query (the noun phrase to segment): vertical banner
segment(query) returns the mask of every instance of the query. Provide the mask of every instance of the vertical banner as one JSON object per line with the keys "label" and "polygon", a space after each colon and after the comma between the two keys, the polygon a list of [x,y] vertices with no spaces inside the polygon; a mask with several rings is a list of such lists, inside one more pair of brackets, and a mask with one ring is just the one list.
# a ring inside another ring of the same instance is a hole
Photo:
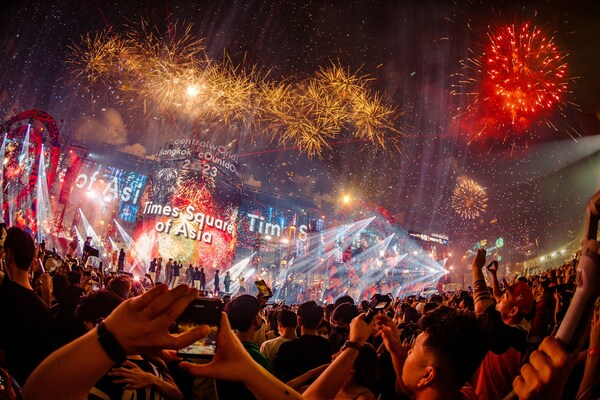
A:
{"label": "vertical banner", "polygon": [[220,145],[217,140],[178,139],[167,144],[157,155],[159,160],[158,166],[152,173],[141,201],[136,220],[138,227],[134,234],[134,250],[131,256],[133,264],[143,264],[139,267],[143,272],[151,258],[162,257],[164,261],[171,258],[184,264],[202,265],[209,272],[226,269],[231,266],[236,248],[238,216],[241,199],[241,176],[237,168],[238,153],[225,145]]}

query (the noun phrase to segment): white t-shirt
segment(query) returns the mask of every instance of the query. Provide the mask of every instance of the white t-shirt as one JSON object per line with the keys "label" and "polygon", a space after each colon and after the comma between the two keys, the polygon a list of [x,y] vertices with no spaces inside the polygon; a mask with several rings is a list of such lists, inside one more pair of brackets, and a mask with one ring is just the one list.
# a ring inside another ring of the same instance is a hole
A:
{"label": "white t-shirt", "polygon": [[263,342],[260,348],[260,352],[268,359],[271,365],[273,365],[273,361],[275,357],[278,352],[280,345],[290,340],[280,336],[279,337]]}

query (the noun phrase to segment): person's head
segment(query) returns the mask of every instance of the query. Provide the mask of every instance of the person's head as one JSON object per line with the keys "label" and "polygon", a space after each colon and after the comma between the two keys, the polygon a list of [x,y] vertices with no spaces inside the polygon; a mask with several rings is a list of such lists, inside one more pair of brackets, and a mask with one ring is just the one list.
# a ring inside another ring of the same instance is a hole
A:
{"label": "person's head", "polygon": [[342,330],[346,332],[349,332],[350,321],[358,315],[359,315],[359,311],[357,307],[353,304],[347,303],[342,303],[335,308],[331,316],[331,323],[334,330]]}
{"label": "person's head", "polygon": [[459,305],[459,309],[464,310],[473,311],[474,313],[474,300],[472,296],[468,295],[467,295],[460,300]]}
{"label": "person's head", "polygon": [[83,323],[86,330],[91,330],[102,318],[106,318],[121,302],[121,299],[113,293],[105,290],[102,290],[93,292],[86,296],[82,297],[80,303],[77,307],[75,314]]}
{"label": "person's head", "polygon": [[420,316],[417,310],[413,307],[408,306],[404,311],[404,322],[409,323],[417,323],[420,317]]}
{"label": "person's head", "polygon": [[22,271],[28,271],[30,267],[36,251],[34,241],[30,234],[17,227],[12,227],[8,229],[4,243],[5,261],[8,268],[15,268]]}
{"label": "person's head", "polygon": [[62,273],[55,273],[52,277],[52,291],[55,299],[60,302],[64,293],[66,289],[69,285],[69,281],[66,274]]}
{"label": "person's head", "polygon": [[441,306],[421,317],[419,324],[421,332],[417,337],[414,347],[410,350],[402,371],[402,379],[405,385],[414,393],[424,392],[430,389],[447,393],[449,398],[458,393],[463,385],[473,374],[480,364],[487,352],[487,345],[484,332],[480,323],[472,313],[462,312],[446,306]]}
{"label": "person's head", "polygon": [[329,339],[330,335],[331,335],[332,329],[331,325],[326,319],[322,319],[317,328],[316,333],[318,335],[325,338],[325,339]]}
{"label": "person's head", "polygon": [[299,323],[302,326],[306,329],[313,330],[317,328],[320,322],[323,317],[323,308],[317,305],[316,301],[309,301],[302,304],[298,307],[297,312]]}
{"label": "person's head", "polygon": [[360,303],[360,311],[366,313],[369,309],[369,305],[371,303],[367,300],[362,300]]}
{"label": "person's head", "polygon": [[277,316],[277,324],[278,330],[280,335],[284,335],[283,334],[284,329],[288,328],[292,329],[296,329],[297,325],[297,315],[292,311],[283,309],[278,311]]}
{"label": "person's head", "polygon": [[271,330],[276,331],[277,329],[277,316],[280,310],[272,308],[266,313],[266,318],[268,325],[268,329]]}
{"label": "person's head", "polygon": [[352,297],[348,295],[344,295],[337,299],[334,304],[334,308],[337,308],[340,304],[347,303],[354,305],[354,301]]}
{"label": "person's head", "polygon": [[117,295],[123,300],[125,300],[130,297],[132,284],[130,280],[123,276],[118,276],[112,279],[111,279],[107,286],[107,290]]}
{"label": "person's head", "polygon": [[242,332],[247,332],[251,329],[257,329],[260,325],[260,318],[259,314],[261,307],[259,300],[255,297],[250,295],[241,295],[226,304],[225,311],[228,316],[232,329],[237,329]]}
{"label": "person's head", "polygon": [[436,308],[440,305],[440,303],[434,302],[428,302],[424,304],[423,312],[424,314],[435,309]]}
{"label": "person's head", "polygon": [[328,321],[330,320],[332,314],[334,309],[335,309],[335,305],[333,304],[326,304],[324,307],[324,319]]}
{"label": "person's head", "polygon": [[442,304],[443,300],[441,295],[437,295],[435,294],[430,297],[428,302],[433,303]]}
{"label": "person's head", "polygon": [[533,305],[534,299],[532,291],[528,284],[522,281],[517,281],[514,285],[508,286],[500,300],[496,305],[496,309],[500,312],[503,321],[508,324],[519,324],[525,316],[530,312]]}

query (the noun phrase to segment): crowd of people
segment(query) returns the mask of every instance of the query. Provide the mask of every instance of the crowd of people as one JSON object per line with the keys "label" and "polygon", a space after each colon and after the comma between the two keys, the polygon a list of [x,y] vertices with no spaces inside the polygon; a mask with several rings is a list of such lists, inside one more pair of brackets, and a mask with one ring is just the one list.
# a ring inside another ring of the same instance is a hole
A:
{"label": "crowd of people", "polygon": [[[473,260],[473,280],[470,290],[444,292],[426,299],[412,296],[390,300],[383,308],[377,298],[356,304],[351,296],[343,296],[325,305],[310,300],[297,305],[270,304],[264,296],[241,293],[234,297],[222,296],[224,307],[216,341],[216,354],[211,360],[183,360],[176,350],[187,346],[211,333],[206,324],[178,333],[172,324],[193,300],[206,294],[206,275],[202,268],[188,267],[184,278],[179,274],[180,263],[154,258],[145,277],[138,279],[118,269],[114,273],[92,267],[68,253],[64,258],[34,242],[30,234],[18,228],[0,225],[0,399],[303,399],[502,399],[513,393],[520,399],[599,399],[598,364],[600,360],[600,309],[596,305],[593,317],[576,350],[569,352],[553,335],[562,322],[574,293],[578,259],[540,274],[499,281],[494,268],[486,270],[486,251],[480,248]],[[220,294],[218,276],[215,280],[216,294]],[[232,282],[227,274],[223,281],[226,287]]]}

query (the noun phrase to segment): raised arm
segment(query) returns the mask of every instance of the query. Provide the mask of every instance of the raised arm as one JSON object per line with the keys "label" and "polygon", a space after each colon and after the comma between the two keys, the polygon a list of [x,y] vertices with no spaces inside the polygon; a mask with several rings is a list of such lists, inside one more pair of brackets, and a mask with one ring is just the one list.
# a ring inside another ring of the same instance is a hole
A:
{"label": "raised arm", "polygon": [[112,367],[119,361],[124,361],[125,355],[142,354],[163,349],[175,349],[183,347],[206,335],[209,328],[202,326],[179,335],[172,335],[167,331],[171,323],[197,295],[197,290],[182,285],[170,291],[165,285],[160,285],[139,297],[127,300],[117,307],[104,321],[104,325],[113,338],[113,353],[120,353],[123,359],[117,360],[111,358],[99,340],[96,328],[74,341],[55,351],[38,366],[27,381],[24,390],[24,399],[72,399],[85,398],[94,384]]}
{"label": "raised arm", "polygon": [[485,249],[482,248],[477,251],[472,264],[473,276],[473,294],[475,305],[475,311],[477,315],[482,314],[486,311],[488,307],[494,303],[486,284],[483,273],[483,268],[485,263],[486,253]]}
{"label": "raised arm", "polygon": [[590,342],[585,365],[584,373],[576,398],[579,400],[586,400],[591,398],[593,387],[598,384],[598,371],[600,367],[600,310],[596,305],[591,323]]}
{"label": "raised arm", "polygon": [[373,331],[374,320],[369,323],[365,322],[365,314],[363,313],[353,319],[350,326],[349,342],[355,344],[353,347],[346,347],[336,358],[330,365],[304,393],[305,399],[333,399],[341,388],[347,377],[348,372],[352,369],[355,361],[359,353],[359,347],[362,347]]}
{"label": "raised arm", "polygon": [[495,261],[496,265],[496,268],[493,268],[489,270],[489,271],[492,276],[492,282],[493,296],[496,302],[499,302],[501,297],[502,297],[502,293],[497,276],[497,261]]}

